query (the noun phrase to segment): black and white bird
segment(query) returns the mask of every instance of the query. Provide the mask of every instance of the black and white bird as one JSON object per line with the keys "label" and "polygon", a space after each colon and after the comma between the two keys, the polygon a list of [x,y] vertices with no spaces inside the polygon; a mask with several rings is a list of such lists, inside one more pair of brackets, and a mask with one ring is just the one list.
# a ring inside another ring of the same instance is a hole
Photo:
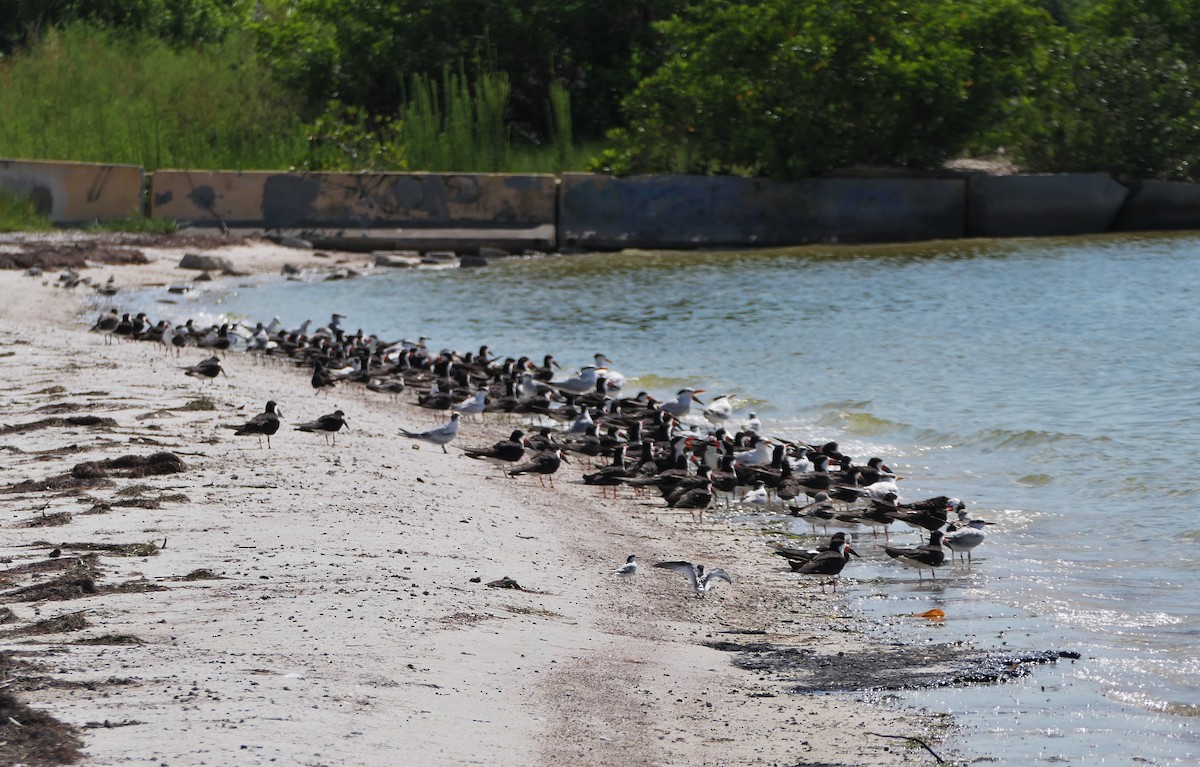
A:
{"label": "black and white bird", "polygon": [[557,472],[563,462],[571,463],[560,447],[540,452],[529,461],[514,467],[508,470],[509,477],[524,474],[537,474],[541,485],[545,485],[545,478],[549,478],[550,488],[554,488],[553,474]]}
{"label": "black and white bird", "polygon": [[464,448],[464,454],[472,458],[485,460],[498,465],[510,464],[520,460],[525,454],[526,441],[524,432],[519,429],[512,431],[508,439],[499,441],[486,448]]}
{"label": "black and white bird", "polygon": [[183,368],[186,375],[191,377],[206,378],[212,379],[220,375],[227,375],[220,364],[220,360],[215,356],[207,359],[195,365]]}
{"label": "black and white bird", "polygon": [[235,429],[235,436],[250,435],[255,435],[259,437],[261,448],[261,439],[264,435],[267,439],[267,447],[271,448],[270,439],[278,430],[280,426],[281,412],[277,410],[277,404],[273,399],[266,403],[264,412],[258,414],[240,426],[230,426]]}
{"label": "black and white bird", "polygon": [[931,570],[931,577],[935,577],[935,569],[943,564],[945,560],[945,551],[942,546],[943,532],[935,529],[930,535],[929,544],[917,547],[885,547],[885,553],[890,557],[907,566],[917,569],[919,578],[922,579],[921,570],[926,569]]}
{"label": "black and white bird", "polygon": [[854,551],[849,541],[844,540],[839,544],[819,553],[810,560],[798,566],[793,562],[793,571],[803,574],[825,579],[821,581],[822,593],[825,593],[825,586],[827,581],[832,583],[834,592],[836,592],[837,584],[836,578],[841,572],[852,554],[858,556]]}
{"label": "black and white bird", "polygon": [[440,427],[422,432],[415,432],[402,428],[401,432],[406,436],[412,439],[429,442],[441,446],[444,453],[448,453],[446,446],[458,435],[461,416],[460,412],[454,412],[448,422]]}
{"label": "black and white bird", "polygon": [[621,576],[631,576],[637,574],[637,568],[636,555],[630,554],[627,558],[626,562],[615,570],[615,574]]}
{"label": "black and white bird", "polygon": [[295,429],[312,433],[322,433],[328,443],[332,440],[332,444],[336,445],[336,433],[344,427],[349,428],[343,411],[339,409],[332,413],[324,415],[317,420],[296,425]]}
{"label": "black and white bird", "polygon": [[693,587],[697,597],[702,597],[715,586],[715,581],[722,580],[732,584],[733,580],[724,570],[719,568],[708,570],[701,564],[695,564],[685,561],[667,561],[656,563],[655,567],[670,570],[680,574],[687,578]]}

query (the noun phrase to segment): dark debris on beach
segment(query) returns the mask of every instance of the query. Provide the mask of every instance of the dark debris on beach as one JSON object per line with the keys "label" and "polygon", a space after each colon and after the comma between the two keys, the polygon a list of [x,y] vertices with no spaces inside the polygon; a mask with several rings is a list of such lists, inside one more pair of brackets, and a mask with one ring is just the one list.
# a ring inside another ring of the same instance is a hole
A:
{"label": "dark debris on beach", "polygon": [[1061,659],[1078,660],[1082,655],[1073,651],[980,651],[954,644],[898,646],[852,653],[820,654],[814,650],[767,643],[740,643],[724,641],[705,643],[709,647],[734,654],[733,665],[748,670],[770,673],[794,683],[789,692],[796,694],[881,691],[1003,683],[1029,674],[1037,666],[1055,663]]}

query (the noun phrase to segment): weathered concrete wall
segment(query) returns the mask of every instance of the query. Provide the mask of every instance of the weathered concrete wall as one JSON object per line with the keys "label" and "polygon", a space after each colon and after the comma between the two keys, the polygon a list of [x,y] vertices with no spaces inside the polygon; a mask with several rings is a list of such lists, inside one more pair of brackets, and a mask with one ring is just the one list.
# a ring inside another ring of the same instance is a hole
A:
{"label": "weathered concrete wall", "polygon": [[656,176],[622,178],[570,172],[560,182],[551,175],[396,173],[383,174],[189,171],[160,171],[152,174],[150,204],[145,208],[146,174],[137,166],[0,159],[0,187],[30,197],[55,223],[67,225],[124,218],[144,213],[197,226],[222,226],[249,231],[289,230],[330,247],[369,249],[376,247],[470,250],[483,244],[506,249],[758,247],[821,242],[897,242],[947,238],[1070,235],[1115,231],[1200,230],[1200,184],[1142,181],[1122,185],[1106,173],[991,176],[979,174],[946,178],[827,178],[786,183],[732,177]]}
{"label": "weathered concrete wall", "polygon": [[515,228],[554,224],[557,180],[551,175],[392,173],[381,174],[253,172],[160,171],[153,173],[150,215],[157,218],[168,218],[199,225],[253,226],[268,229],[365,229],[406,227],[425,228],[482,226]]}
{"label": "weathered concrete wall", "polygon": [[0,160],[0,187],[33,200],[39,213],[47,216],[56,224],[75,224],[116,220],[139,215],[143,212],[144,172],[139,166],[44,161]]}
{"label": "weathered concrete wall", "polygon": [[558,245],[599,249],[630,247],[690,248],[695,247],[768,246],[823,242],[883,242],[962,237],[965,217],[965,181],[959,179],[818,179],[787,183],[731,177],[680,176],[651,176],[618,178],[600,175],[567,173],[562,176]]}
{"label": "weathered concrete wall", "polygon": [[1200,184],[1156,181],[1139,181],[1130,185],[1130,196],[1111,226],[1114,231],[1139,231],[1200,229]]}
{"label": "weathered concrete wall", "polygon": [[1130,190],[1105,173],[1081,173],[1077,174],[1041,174],[998,176],[975,175],[970,178],[968,190],[967,235],[981,237],[1008,237],[1095,234],[1109,231]]}

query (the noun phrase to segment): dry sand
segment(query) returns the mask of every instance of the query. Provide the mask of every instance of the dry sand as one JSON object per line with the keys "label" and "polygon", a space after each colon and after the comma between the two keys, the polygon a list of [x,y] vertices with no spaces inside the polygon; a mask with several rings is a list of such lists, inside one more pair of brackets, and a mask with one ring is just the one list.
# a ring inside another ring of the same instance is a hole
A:
{"label": "dry sand", "polygon": [[[95,543],[166,545],[149,556],[100,555],[91,578],[72,599],[28,601],[13,591],[60,575],[50,571],[12,576],[0,594],[16,620],[0,627],[0,648],[33,665],[20,671],[19,700],[81,730],[82,765],[772,765],[933,763],[920,746],[867,733],[931,737],[929,716],[890,708],[865,694],[790,695],[788,679],[739,669],[712,641],[768,641],[831,657],[871,645],[839,597],[797,579],[752,529],[715,517],[702,525],[650,498],[605,499],[579,482],[580,466],[564,468],[551,491],[530,477],[508,479],[488,463],[465,458],[455,445],[488,446],[514,427],[506,416],[468,424],[449,453],[399,437],[399,429],[434,426],[431,412],[358,388],[340,387],[328,396],[314,394],[304,370],[231,353],[223,362],[229,376],[202,383],[179,370],[208,356],[192,348],[180,359],[151,343],[108,343],[80,322],[80,295],[55,287],[56,271],[37,278],[0,270],[0,487],[69,473],[78,462],[171,450],[186,462],[186,471],[68,490],[0,493],[6,567],[41,565],[54,547],[68,560]],[[182,282],[193,276],[176,269],[181,249],[145,248],[150,265],[88,269],[96,284],[112,276],[116,285]],[[240,270],[277,272],[283,263],[329,265],[332,260],[257,242],[223,250]],[[725,568],[736,580],[697,600],[678,575],[647,566],[661,559],[687,559]],[[277,400],[286,420],[269,449],[228,429],[259,412],[267,399]],[[345,410],[350,427],[335,443],[291,427],[338,408]],[[3,428],[78,414],[111,418],[115,426],[53,426],[23,431]],[[76,630],[32,636],[21,634],[37,621],[72,615]],[[629,580],[612,575],[629,552],[638,554],[643,571]],[[485,583],[508,576],[523,590],[490,589]],[[212,402],[213,410],[180,409],[199,399]],[[35,527],[45,516],[66,524]]]}

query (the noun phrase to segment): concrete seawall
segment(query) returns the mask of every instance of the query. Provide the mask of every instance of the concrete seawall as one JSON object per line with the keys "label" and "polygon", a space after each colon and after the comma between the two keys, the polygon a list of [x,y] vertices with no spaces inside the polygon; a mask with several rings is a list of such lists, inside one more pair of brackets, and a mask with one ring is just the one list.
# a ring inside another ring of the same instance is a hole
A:
{"label": "concrete seawall", "polygon": [[31,199],[39,213],[62,225],[86,224],[91,222],[119,220],[140,215],[143,211],[143,194],[145,186],[145,173],[140,166],[18,160],[0,160],[0,188]]}
{"label": "concrete seawall", "polygon": [[1151,181],[1121,183],[1104,173],[993,176],[973,174],[927,178],[824,178],[785,183],[732,177],[668,176],[615,177],[584,173],[546,174],[313,173],[162,170],[149,175],[136,166],[0,160],[0,187],[31,198],[56,224],[69,225],[144,215],[178,221],[183,226],[293,235],[323,247],[475,251],[484,245],[514,251],[765,247],[824,242],[875,243],[964,238],[1099,234],[1108,232],[1200,229],[1200,185]]}
{"label": "concrete seawall", "polygon": [[757,179],[726,177],[658,176],[619,178],[589,174],[564,174],[560,193],[559,246],[601,250],[629,247],[661,247],[668,248],[774,246],[820,242],[889,242],[962,237],[964,232],[966,183],[963,179],[933,180],[816,179],[783,184]]}

